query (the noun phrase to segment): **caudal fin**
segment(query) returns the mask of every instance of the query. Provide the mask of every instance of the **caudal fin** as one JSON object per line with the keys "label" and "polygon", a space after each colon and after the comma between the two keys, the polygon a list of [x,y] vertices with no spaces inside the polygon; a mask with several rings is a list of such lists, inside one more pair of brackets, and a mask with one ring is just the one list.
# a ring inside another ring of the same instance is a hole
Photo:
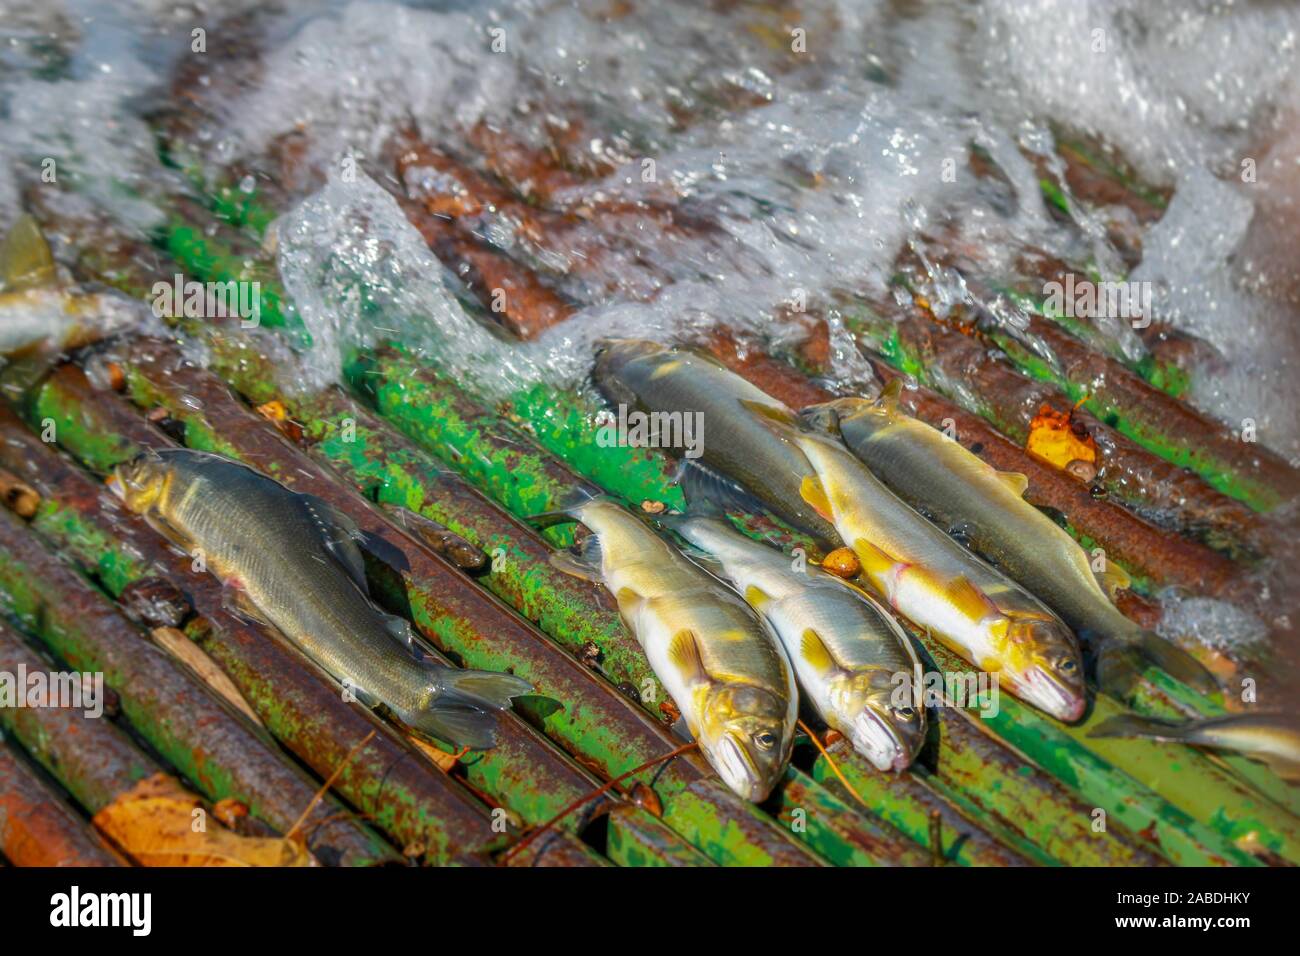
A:
{"label": "caudal fin", "polygon": [[1135,737],[1171,741],[1184,739],[1187,732],[1186,725],[1181,725],[1171,722],[1125,714],[1109,718],[1090,731],[1087,736],[1097,738],[1126,738]]}
{"label": "caudal fin", "polygon": [[1105,692],[1121,697],[1130,692],[1145,666],[1155,666],[1190,688],[1206,695],[1218,692],[1221,688],[1211,673],[1190,654],[1150,631],[1141,631],[1134,641],[1112,640],[1103,645],[1099,653],[1097,669],[1098,686]]}
{"label": "caudal fin", "polygon": [[467,746],[473,749],[490,749],[497,744],[498,711],[510,708],[513,697],[530,693],[533,688],[527,681],[510,674],[448,668],[441,675],[441,690],[427,709],[414,714],[403,715],[404,722],[417,732],[458,746]]}

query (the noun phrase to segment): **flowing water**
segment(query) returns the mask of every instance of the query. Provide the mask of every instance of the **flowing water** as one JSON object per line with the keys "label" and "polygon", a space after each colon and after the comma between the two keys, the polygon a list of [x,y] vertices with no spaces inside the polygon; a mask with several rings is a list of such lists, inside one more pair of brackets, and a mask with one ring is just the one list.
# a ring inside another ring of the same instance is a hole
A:
{"label": "flowing water", "polygon": [[[208,113],[191,137],[214,172],[235,164],[272,169],[286,141],[295,142],[296,206],[275,225],[280,274],[314,343],[307,356],[316,385],[335,378],[347,349],[398,337],[489,398],[538,380],[579,388],[588,374],[593,340],[615,333],[671,339],[717,325],[757,333],[777,347],[798,339],[806,326],[788,318],[794,302],[828,321],[833,379],[870,378],[840,323],[848,302],[890,300],[902,258],[915,258],[934,310],[978,304],[1018,334],[1018,307],[988,291],[1025,281],[1017,265],[1027,253],[1060,259],[1091,275],[1150,283],[1152,317],[1209,343],[1186,400],[1235,427],[1249,418],[1263,444],[1300,462],[1300,258],[1300,122],[1300,6],[1283,2],[815,0],[801,4],[526,0],[513,3],[174,3],[163,0],[0,0],[0,223],[8,224],[51,160],[62,182],[138,236],[157,226],[180,176],[160,163],[148,118],[187,56],[233,58],[191,92]],[[540,238],[509,208],[483,211],[480,236],[536,270],[577,310],[574,317],[526,346],[509,343],[470,316],[463,291],[403,215],[391,192],[440,174],[415,168],[400,185],[388,177],[383,151],[402,129],[451,152],[484,127],[559,159],[566,174],[545,196],[555,209],[597,211]],[[1062,137],[1103,144],[1130,166],[1144,193],[1170,197],[1158,220],[1143,230],[1136,263],[1115,245],[1115,228],[1135,230],[1129,209],[1069,202],[1054,215],[1039,186]],[[1222,606],[1171,603],[1179,628],[1251,641],[1261,628]],[[1113,353],[1135,362],[1145,346],[1124,323],[1100,324]],[[629,208],[669,207],[679,228],[661,230]],[[193,52],[201,28],[208,52]],[[961,249],[962,272],[946,263]]]}

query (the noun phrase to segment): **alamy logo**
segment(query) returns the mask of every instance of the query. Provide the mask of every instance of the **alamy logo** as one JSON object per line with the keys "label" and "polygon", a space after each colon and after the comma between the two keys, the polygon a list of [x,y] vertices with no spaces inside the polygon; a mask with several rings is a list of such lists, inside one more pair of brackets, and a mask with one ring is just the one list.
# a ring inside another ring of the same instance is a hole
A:
{"label": "alamy logo", "polygon": [[596,416],[598,446],[603,448],[616,447],[680,449],[688,460],[699,458],[703,450],[704,416],[702,412],[644,412],[628,409],[627,405],[621,403],[616,414],[604,410]]}
{"label": "alamy logo", "polygon": [[891,695],[891,704],[896,707],[914,706],[920,696],[920,705],[929,708],[949,707],[977,710],[982,718],[995,718],[999,712],[999,682],[996,674],[980,671],[958,672],[945,672],[932,671],[926,673],[920,684],[920,694],[916,693],[913,674],[899,672],[893,676],[894,689]]}
{"label": "alamy logo", "polygon": [[81,893],[78,886],[73,885],[69,893],[56,893],[51,898],[50,925],[56,927],[131,927],[134,936],[148,936],[151,930],[151,893]]}
{"label": "alamy logo", "polygon": [[1053,281],[1044,284],[1044,309],[1050,315],[1057,315],[1073,318],[1113,318],[1130,320],[1134,328],[1149,327],[1152,302],[1151,283],[1139,281],[1116,282],[1110,281],[1095,282],[1088,280],[1077,281],[1071,272],[1064,277],[1065,282]]}
{"label": "alamy logo", "polygon": [[88,718],[97,718],[102,715],[104,702],[104,678],[102,672],[54,672],[30,671],[20,662],[16,672],[0,671],[0,708],[45,708],[78,709]]}
{"label": "alamy logo", "polygon": [[254,328],[260,324],[261,289],[259,281],[200,282],[195,280],[186,280],[182,274],[176,273],[172,283],[161,281],[155,283],[151,290],[153,314],[159,318],[216,318],[239,317],[242,328]]}

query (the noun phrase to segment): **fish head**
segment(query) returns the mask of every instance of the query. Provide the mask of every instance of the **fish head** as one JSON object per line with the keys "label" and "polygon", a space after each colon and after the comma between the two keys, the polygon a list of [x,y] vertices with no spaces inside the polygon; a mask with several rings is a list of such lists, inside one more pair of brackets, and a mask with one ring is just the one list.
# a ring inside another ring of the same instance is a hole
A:
{"label": "fish head", "polygon": [[765,688],[740,684],[719,685],[708,695],[701,713],[697,740],[711,763],[732,790],[746,799],[756,802],[765,800],[784,771],[793,743],[792,707],[781,696]]}
{"label": "fish head", "polygon": [[1067,722],[1077,721],[1083,715],[1087,702],[1081,652],[1072,633],[1060,621],[1031,616],[1012,617],[1007,625],[1008,665],[1003,668],[1002,675],[1012,683],[1012,693],[1060,720]]}
{"label": "fish head", "polygon": [[595,383],[609,401],[635,406],[637,401],[635,384],[645,373],[644,367],[629,375],[629,366],[640,360],[662,355],[667,356],[671,352],[664,345],[649,340],[625,338],[607,338],[596,342],[593,375]]}
{"label": "fish head", "polygon": [[171,468],[160,456],[146,452],[114,468],[110,487],[131,512],[144,513],[161,501],[171,478]]}
{"label": "fish head", "polygon": [[885,669],[874,669],[844,675],[832,684],[829,697],[832,709],[840,719],[841,728],[856,750],[881,771],[901,771],[909,767],[926,740],[925,712],[914,691],[913,674],[905,674],[906,680],[901,682]]}

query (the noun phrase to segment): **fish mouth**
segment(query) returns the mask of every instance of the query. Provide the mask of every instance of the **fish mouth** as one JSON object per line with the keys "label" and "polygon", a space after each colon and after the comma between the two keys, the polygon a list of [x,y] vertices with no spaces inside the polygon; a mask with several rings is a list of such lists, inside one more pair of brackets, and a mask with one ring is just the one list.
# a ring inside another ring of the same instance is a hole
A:
{"label": "fish mouth", "polygon": [[761,802],[770,794],[773,783],[763,780],[747,751],[732,734],[724,734],[713,752],[713,764],[718,773],[732,790],[740,796],[752,802]]}
{"label": "fish mouth", "polygon": [[1061,721],[1071,723],[1080,719],[1086,707],[1086,697],[1082,692],[1066,684],[1042,666],[1031,666],[1018,682],[1018,696]]}
{"label": "fish mouth", "polygon": [[856,750],[882,772],[893,770],[897,772],[907,769],[912,761],[912,755],[895,728],[879,714],[867,707],[853,720],[849,736]]}

